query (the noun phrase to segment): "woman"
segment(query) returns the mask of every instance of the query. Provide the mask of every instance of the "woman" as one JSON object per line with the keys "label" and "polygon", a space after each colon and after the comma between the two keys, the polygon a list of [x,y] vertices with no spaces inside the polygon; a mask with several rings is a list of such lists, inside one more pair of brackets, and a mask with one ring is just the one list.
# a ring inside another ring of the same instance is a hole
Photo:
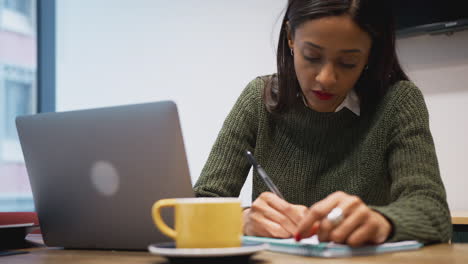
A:
{"label": "woman", "polygon": [[[317,233],[321,241],[330,241],[357,246],[370,243],[416,239],[422,242],[447,241],[451,238],[451,225],[444,187],[440,177],[433,141],[429,128],[427,108],[420,90],[411,83],[399,65],[395,50],[395,36],[391,13],[383,1],[361,0],[290,0],[282,23],[277,55],[277,74],[258,78],[249,83],[225,121],[200,177],[194,188],[197,196],[238,196],[250,168],[244,152],[250,150],[284,195],[285,201],[271,193],[254,171],[252,207],[244,210],[244,234],[284,238],[294,236],[298,239]],[[341,221],[331,221],[326,217],[334,209],[340,213]]]}

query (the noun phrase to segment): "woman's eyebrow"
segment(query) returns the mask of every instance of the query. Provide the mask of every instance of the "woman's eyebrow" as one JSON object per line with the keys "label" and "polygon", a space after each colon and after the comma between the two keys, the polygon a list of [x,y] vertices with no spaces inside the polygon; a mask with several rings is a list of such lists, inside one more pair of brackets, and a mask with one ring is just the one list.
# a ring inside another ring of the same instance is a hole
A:
{"label": "woman's eyebrow", "polygon": [[[340,52],[347,53],[361,53],[363,52],[359,49],[342,49],[344,50],[340,50]],[[321,46],[316,44],[309,41],[307,41],[304,43],[315,48],[322,50],[326,49],[325,48]]]}
{"label": "woman's eyebrow", "polygon": [[347,53],[361,53],[363,52],[359,49],[342,49],[344,50],[340,50],[340,52]]}
{"label": "woman's eyebrow", "polygon": [[321,50],[324,50],[324,48],[318,45],[308,41],[307,41],[304,43],[310,46],[314,47]]}

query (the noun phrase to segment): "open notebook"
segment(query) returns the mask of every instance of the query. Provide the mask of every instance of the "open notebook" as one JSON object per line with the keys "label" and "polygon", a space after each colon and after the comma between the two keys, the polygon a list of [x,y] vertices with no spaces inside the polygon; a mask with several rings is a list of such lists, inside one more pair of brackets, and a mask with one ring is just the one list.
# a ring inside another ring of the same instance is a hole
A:
{"label": "open notebook", "polygon": [[302,239],[299,243],[292,239],[279,239],[250,236],[244,236],[242,241],[269,243],[269,250],[272,251],[305,256],[328,257],[344,257],[353,256],[372,255],[382,253],[398,251],[415,250],[420,248],[424,245],[416,241],[406,241],[390,243],[386,243],[379,245],[375,245],[359,247],[351,247],[346,245],[333,243],[334,242],[319,242],[316,235],[306,239]]}

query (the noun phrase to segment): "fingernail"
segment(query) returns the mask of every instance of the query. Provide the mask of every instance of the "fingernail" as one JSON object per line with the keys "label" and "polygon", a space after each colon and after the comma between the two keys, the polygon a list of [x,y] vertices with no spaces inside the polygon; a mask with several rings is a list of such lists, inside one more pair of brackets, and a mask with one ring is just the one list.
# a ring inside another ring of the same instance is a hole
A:
{"label": "fingernail", "polygon": [[300,234],[298,233],[297,232],[294,236],[295,241],[298,242],[302,239]]}

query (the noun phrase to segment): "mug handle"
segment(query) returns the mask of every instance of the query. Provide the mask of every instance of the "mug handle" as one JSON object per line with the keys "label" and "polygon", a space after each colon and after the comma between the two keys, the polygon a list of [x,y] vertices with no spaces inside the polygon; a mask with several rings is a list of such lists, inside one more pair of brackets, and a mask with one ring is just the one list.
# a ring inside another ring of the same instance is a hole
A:
{"label": "mug handle", "polygon": [[153,205],[152,210],[152,214],[154,221],[156,225],[161,231],[162,233],[171,238],[175,240],[177,235],[177,232],[166,224],[162,218],[160,212],[161,208],[170,207],[174,207],[176,203],[176,199],[163,199],[158,201]]}

